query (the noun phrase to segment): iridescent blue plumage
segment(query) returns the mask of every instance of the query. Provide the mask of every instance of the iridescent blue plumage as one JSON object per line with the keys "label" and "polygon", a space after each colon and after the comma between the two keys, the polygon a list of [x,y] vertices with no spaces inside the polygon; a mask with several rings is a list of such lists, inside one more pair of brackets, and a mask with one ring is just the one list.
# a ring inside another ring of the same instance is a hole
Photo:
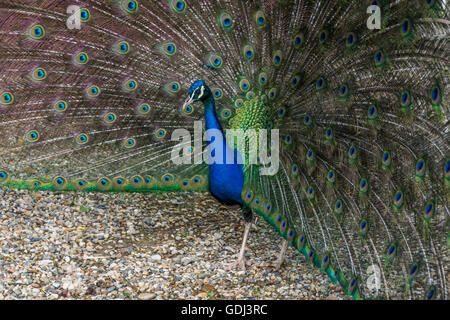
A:
{"label": "iridescent blue plumage", "polygon": [[[209,146],[215,141],[214,146],[218,145],[220,147],[211,151],[210,155],[216,159],[209,162],[209,171],[210,189],[212,194],[223,202],[230,204],[242,204],[241,194],[244,183],[244,176],[242,159],[238,151],[233,149],[227,144],[221,123],[218,117],[215,106],[215,101],[211,91],[203,80],[198,80],[192,84],[188,91],[188,96],[193,98],[194,101],[202,101],[204,106],[205,129],[211,133],[208,137],[207,146]],[[216,158],[216,154],[222,154],[222,159]],[[234,161],[227,160],[232,153]],[[222,141],[218,144],[216,141]]]}

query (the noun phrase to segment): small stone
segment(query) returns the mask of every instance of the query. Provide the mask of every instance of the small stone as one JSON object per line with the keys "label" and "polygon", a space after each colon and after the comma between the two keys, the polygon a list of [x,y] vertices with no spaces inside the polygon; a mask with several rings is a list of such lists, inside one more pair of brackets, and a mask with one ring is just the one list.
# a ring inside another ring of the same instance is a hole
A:
{"label": "small stone", "polygon": [[138,299],[143,300],[151,300],[155,298],[156,296],[156,294],[154,293],[143,293],[138,296]]}
{"label": "small stone", "polygon": [[173,259],[174,263],[181,263],[182,259],[181,257],[177,257]]}
{"label": "small stone", "polygon": [[94,295],[96,294],[96,290],[94,286],[89,286],[87,290],[86,291],[86,295]]}
{"label": "small stone", "polygon": [[181,263],[185,266],[186,266],[194,261],[193,260],[191,257],[185,257],[181,259]]}
{"label": "small stone", "polygon": [[144,222],[146,225],[151,226],[152,226],[152,227],[156,225],[157,224],[153,221],[149,219],[145,219]]}
{"label": "small stone", "polygon": [[151,257],[151,261],[155,262],[160,261],[161,261],[162,257],[158,254],[153,255]]}

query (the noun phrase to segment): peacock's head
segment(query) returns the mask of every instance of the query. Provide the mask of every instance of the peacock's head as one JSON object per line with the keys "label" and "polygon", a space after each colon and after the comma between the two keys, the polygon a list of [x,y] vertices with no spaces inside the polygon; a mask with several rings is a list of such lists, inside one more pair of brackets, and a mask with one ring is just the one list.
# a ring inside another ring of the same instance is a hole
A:
{"label": "peacock's head", "polygon": [[210,96],[211,92],[209,88],[203,80],[199,80],[199,81],[194,82],[191,86],[188,91],[188,97],[185,103],[185,105],[189,105],[193,102],[199,101],[203,101],[207,99]]}

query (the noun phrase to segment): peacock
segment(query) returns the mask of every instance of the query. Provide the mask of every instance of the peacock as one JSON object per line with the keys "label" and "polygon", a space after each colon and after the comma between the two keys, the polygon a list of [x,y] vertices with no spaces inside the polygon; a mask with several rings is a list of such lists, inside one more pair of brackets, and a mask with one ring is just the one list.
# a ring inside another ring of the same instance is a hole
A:
{"label": "peacock", "polygon": [[226,268],[246,270],[245,251],[252,223],[257,216],[279,233],[281,250],[273,266],[280,267],[287,247],[294,247],[310,266],[318,268],[353,299],[448,299],[449,263],[447,249],[450,239],[448,228],[450,189],[449,110],[447,97],[449,86],[450,29],[449,8],[444,0],[196,0],[0,0],[0,186],[4,188],[77,192],[209,192],[221,202],[241,206],[245,224],[242,246],[237,260]]}

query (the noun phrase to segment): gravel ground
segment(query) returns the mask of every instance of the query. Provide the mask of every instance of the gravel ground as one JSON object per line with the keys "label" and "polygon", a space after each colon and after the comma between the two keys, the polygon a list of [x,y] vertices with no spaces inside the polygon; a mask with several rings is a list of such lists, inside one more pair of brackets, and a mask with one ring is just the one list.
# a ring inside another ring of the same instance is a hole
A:
{"label": "gravel ground", "polygon": [[[0,193],[0,299],[334,299],[348,299],[340,288],[332,284],[325,274],[308,266],[302,257],[290,247],[287,252],[287,261],[279,272],[267,267],[249,266],[246,272],[223,271],[223,264],[234,261],[239,250],[243,229],[240,208],[224,206],[206,193],[164,194],[118,194],[58,193],[19,191],[3,188]],[[250,234],[247,258],[256,263],[275,259],[282,243],[279,237],[264,221],[260,220]]]}

